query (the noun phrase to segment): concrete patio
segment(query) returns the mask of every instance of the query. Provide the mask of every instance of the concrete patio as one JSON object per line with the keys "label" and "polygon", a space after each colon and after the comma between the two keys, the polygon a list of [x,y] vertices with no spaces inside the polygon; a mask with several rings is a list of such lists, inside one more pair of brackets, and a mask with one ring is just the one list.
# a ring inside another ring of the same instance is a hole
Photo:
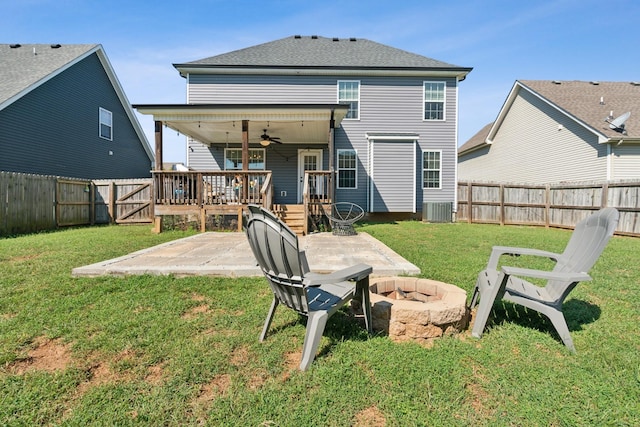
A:
{"label": "concrete patio", "polygon": [[[257,266],[244,233],[214,232],[207,232],[142,250],[117,258],[73,269],[72,275],[78,277],[92,277],[106,275],[122,276],[147,274],[160,275],[192,276],[196,275],[209,276],[241,277],[262,275]],[[319,233],[306,236],[300,238],[300,248],[306,251],[311,270],[315,272],[330,272],[359,263],[364,263],[373,266],[373,276],[419,275],[420,270],[378,240],[365,233],[360,233],[355,236],[335,236],[330,233]]]}

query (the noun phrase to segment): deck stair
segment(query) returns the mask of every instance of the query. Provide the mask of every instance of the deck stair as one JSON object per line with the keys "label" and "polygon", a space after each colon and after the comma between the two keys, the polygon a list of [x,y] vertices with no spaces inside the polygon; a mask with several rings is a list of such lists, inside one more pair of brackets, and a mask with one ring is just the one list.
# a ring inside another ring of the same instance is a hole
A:
{"label": "deck stair", "polygon": [[296,234],[300,236],[304,234],[304,227],[306,219],[304,209],[304,205],[300,204],[274,204],[272,209],[275,215],[288,225]]}

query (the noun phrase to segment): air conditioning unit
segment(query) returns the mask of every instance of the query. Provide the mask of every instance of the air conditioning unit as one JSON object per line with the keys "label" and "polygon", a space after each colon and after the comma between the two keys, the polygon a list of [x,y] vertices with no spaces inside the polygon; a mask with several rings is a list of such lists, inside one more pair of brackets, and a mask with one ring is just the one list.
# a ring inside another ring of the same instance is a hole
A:
{"label": "air conditioning unit", "polygon": [[441,222],[439,223],[448,222],[452,222],[452,202],[424,202],[422,212],[422,221],[429,222]]}

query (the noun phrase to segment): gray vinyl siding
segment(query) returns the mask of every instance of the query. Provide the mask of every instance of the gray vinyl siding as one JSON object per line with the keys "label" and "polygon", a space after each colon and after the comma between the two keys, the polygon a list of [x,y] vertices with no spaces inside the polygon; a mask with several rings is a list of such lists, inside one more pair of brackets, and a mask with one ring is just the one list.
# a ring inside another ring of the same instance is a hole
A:
{"label": "gray vinyl siding", "polygon": [[612,164],[611,179],[613,180],[630,179],[640,179],[640,144],[625,144],[618,146],[612,146]]}
{"label": "gray vinyl siding", "polygon": [[[371,184],[371,204],[370,211],[375,212],[415,212],[416,167],[410,167],[416,163],[415,142],[411,141],[373,141],[371,147],[371,155],[373,167],[372,174],[373,178]],[[399,164],[407,166],[398,168]]]}
{"label": "gray vinyl siding", "polygon": [[508,111],[485,155],[480,155],[484,150],[462,157],[459,166],[459,179],[510,182],[522,182],[540,184],[564,181],[607,180],[607,145],[598,143],[596,135],[527,91],[521,90]]}
{"label": "gray vinyl siding", "polygon": [[[337,80],[360,80],[360,118],[356,120],[343,120],[340,128],[335,130],[335,149],[356,149],[358,154],[357,189],[337,189],[336,200],[353,202],[365,207],[370,205],[370,142],[366,136],[367,132],[402,133],[413,133],[418,134],[416,148],[415,163],[407,164],[406,158],[396,158],[394,165],[384,169],[379,178],[391,183],[396,170],[415,170],[416,205],[419,211],[424,201],[441,202],[453,202],[455,198],[457,113],[457,83],[455,79],[446,79],[445,121],[423,121],[423,81],[444,81],[437,78],[407,77],[298,76],[190,75],[188,79],[188,103],[236,103],[240,104],[263,103],[337,103]],[[442,154],[442,189],[422,189],[421,181],[422,151],[440,150]],[[214,169],[219,165],[209,147],[193,141],[188,152],[188,164],[195,169]],[[280,171],[270,166],[268,154],[268,168],[273,171],[276,182],[278,173],[289,174],[284,170]],[[286,168],[296,168],[296,159],[280,166]],[[276,201],[280,191],[275,191]],[[395,206],[398,202],[389,202]]]}
{"label": "gray vinyl siding", "polygon": [[[97,55],[92,54],[0,111],[0,170],[83,178],[137,178],[150,176],[151,162],[127,115]],[[113,141],[99,138],[99,106],[113,113]]]}

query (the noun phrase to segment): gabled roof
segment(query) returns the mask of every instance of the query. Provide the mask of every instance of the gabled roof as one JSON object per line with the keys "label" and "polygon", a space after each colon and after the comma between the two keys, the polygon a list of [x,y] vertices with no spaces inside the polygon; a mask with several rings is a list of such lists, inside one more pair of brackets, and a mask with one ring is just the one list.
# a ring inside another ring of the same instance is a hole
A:
{"label": "gabled roof", "polygon": [[[486,126],[459,148],[459,155],[464,154],[491,143],[510,108],[520,90],[526,90],[548,104],[550,108],[556,109],[584,127],[599,138],[600,143],[618,143],[626,141],[640,141],[640,82],[553,81],[543,80],[516,80],[495,122]],[[624,133],[612,128],[608,122],[626,113],[631,113],[625,124]]]}
{"label": "gabled roof", "polygon": [[369,71],[374,70],[390,72],[406,72],[438,74],[456,76],[462,79],[473,69],[450,64],[365,39],[355,38],[329,38],[318,36],[293,36],[183,64],[173,64],[184,75],[195,72],[213,72],[217,69],[231,69],[238,70],[265,69],[286,71],[291,69],[322,70],[326,74],[330,69]]}
{"label": "gabled roof", "polygon": [[486,125],[466,142],[461,146],[459,147],[458,152],[460,154],[472,151],[482,146],[486,145],[486,139],[494,123],[492,122]]}
{"label": "gabled roof", "polygon": [[[492,140],[507,112],[520,90],[528,91],[545,102],[551,107],[566,115],[598,136],[601,143],[640,139],[640,83],[634,82],[541,81],[532,80],[516,81],[487,138],[487,143]],[[613,129],[606,120],[611,120],[627,112],[632,114],[625,124],[625,133]]]}
{"label": "gabled roof", "polygon": [[[536,93],[545,100],[591,129],[593,132],[601,134],[609,140],[640,139],[640,82],[634,82],[539,81],[533,80],[523,80],[519,82],[522,87]],[[612,120],[627,112],[632,113],[625,124],[626,135],[611,128],[605,119]]]}
{"label": "gabled roof", "polygon": [[153,160],[153,152],[109,61],[101,45],[97,44],[71,44],[67,45],[53,44],[0,44],[0,111],[28,93],[87,57],[95,53],[98,57],[132,124],[149,158]]}
{"label": "gabled roof", "polygon": [[92,53],[99,47],[95,44],[64,45],[30,44],[26,45],[12,44],[0,44],[0,109],[22,96],[26,92],[43,83],[72,64]]}

